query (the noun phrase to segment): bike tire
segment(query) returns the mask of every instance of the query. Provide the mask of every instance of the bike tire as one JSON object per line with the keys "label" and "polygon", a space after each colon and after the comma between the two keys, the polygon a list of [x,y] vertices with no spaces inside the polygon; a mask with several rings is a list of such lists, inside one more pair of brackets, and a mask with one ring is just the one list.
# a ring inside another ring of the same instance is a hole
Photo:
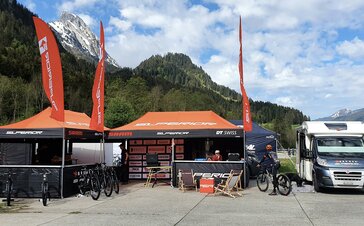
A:
{"label": "bike tire", "polygon": [[78,184],[79,192],[81,195],[85,195],[86,191],[85,187],[87,178],[82,178],[82,180],[79,179]]}
{"label": "bike tire", "polygon": [[48,183],[47,182],[43,182],[42,185],[42,200],[43,206],[47,206],[47,200],[49,197],[48,187]]}
{"label": "bike tire", "polygon": [[292,189],[291,186],[291,182],[287,176],[283,174],[280,174],[277,178],[278,187],[278,191],[281,195],[288,196],[290,193]]}
{"label": "bike tire", "polygon": [[110,197],[113,191],[113,181],[110,175],[105,175],[104,182],[104,192],[107,197]]}
{"label": "bike tire", "polygon": [[7,206],[10,206],[11,204],[11,193],[12,187],[11,189],[12,185],[11,182],[7,181],[6,184],[6,200]]}
{"label": "bike tire", "polygon": [[116,194],[119,194],[120,189],[119,186],[119,181],[115,173],[113,173],[113,189]]}
{"label": "bike tire", "polygon": [[257,185],[260,191],[265,192],[268,190],[269,186],[269,180],[267,175],[263,173],[259,173],[261,174],[258,174],[257,179]]}
{"label": "bike tire", "polygon": [[90,179],[90,194],[93,200],[98,200],[98,199],[100,196],[101,191],[100,186],[99,179],[98,181],[97,175],[92,175]]}

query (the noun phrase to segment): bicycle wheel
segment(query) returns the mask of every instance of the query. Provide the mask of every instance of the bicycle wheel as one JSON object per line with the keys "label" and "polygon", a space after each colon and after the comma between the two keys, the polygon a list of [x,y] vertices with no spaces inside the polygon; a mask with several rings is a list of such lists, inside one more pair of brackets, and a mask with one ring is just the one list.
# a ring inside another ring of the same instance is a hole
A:
{"label": "bicycle wheel", "polygon": [[104,192],[107,197],[110,197],[113,191],[113,181],[110,175],[108,175],[108,174],[104,176]]}
{"label": "bicycle wheel", "polygon": [[10,206],[11,199],[12,183],[9,181],[7,181],[6,184],[6,196],[7,194],[6,198],[7,206]]}
{"label": "bicycle wheel", "polygon": [[78,183],[79,192],[81,195],[85,195],[86,191],[85,186],[86,188],[87,181],[86,183],[87,178],[83,177],[84,178],[79,178]]}
{"label": "bicycle wheel", "polygon": [[283,174],[280,174],[277,178],[278,186],[278,190],[280,194],[286,196],[290,194],[291,190],[291,182],[287,176]]}
{"label": "bicycle wheel", "polygon": [[93,200],[97,200],[99,197],[101,192],[100,185],[99,181],[96,175],[91,175],[90,182],[89,181],[90,185],[90,194]]}
{"label": "bicycle wheel", "polygon": [[115,173],[115,172],[112,173],[113,183],[113,189],[117,195],[118,193],[119,195],[119,189],[120,191],[119,186],[119,181]]}
{"label": "bicycle wheel", "polygon": [[49,197],[48,187],[48,183],[47,182],[43,182],[42,185],[42,200],[43,206],[47,206],[47,200]]}
{"label": "bicycle wheel", "polygon": [[260,191],[264,192],[268,190],[269,186],[269,180],[267,174],[261,173],[257,176],[257,185]]}

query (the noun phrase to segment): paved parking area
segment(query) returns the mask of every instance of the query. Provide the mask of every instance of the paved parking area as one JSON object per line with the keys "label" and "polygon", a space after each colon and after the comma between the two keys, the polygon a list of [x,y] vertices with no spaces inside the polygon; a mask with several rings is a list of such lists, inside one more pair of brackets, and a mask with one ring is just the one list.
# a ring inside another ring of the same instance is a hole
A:
{"label": "paved parking area", "polygon": [[235,199],[225,196],[218,196],[202,194],[192,190],[184,193],[175,188],[164,185],[160,185],[153,188],[144,188],[142,183],[133,183],[122,186],[121,194],[106,198],[103,194],[98,201],[94,201],[89,197],[71,197],[60,200],[51,200],[49,206],[43,207],[40,201],[32,199],[17,200],[11,208],[4,207],[0,209],[0,225],[7,225],[93,225],[198,225],[324,225],[363,225],[364,219],[364,211],[362,207],[364,202],[364,192],[343,190],[337,191],[330,191],[323,193],[314,193],[308,184],[304,189],[294,189],[293,193],[288,196],[268,196],[269,190],[265,193],[259,191],[254,185],[244,191],[244,196]]}

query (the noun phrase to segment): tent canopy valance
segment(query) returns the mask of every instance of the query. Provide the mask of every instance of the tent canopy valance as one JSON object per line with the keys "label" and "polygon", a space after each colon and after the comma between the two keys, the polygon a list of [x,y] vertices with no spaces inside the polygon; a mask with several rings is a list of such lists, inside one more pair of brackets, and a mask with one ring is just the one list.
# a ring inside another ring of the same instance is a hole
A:
{"label": "tent canopy valance", "polygon": [[19,138],[87,138],[98,138],[98,139],[102,137],[102,133],[97,132],[89,129],[90,117],[83,113],[76,112],[68,110],[65,110],[65,121],[63,122],[58,121],[50,117],[51,113],[51,108],[47,108],[41,112],[29,118],[22,121],[0,127],[0,138],[18,139]]}
{"label": "tent canopy valance", "polygon": [[211,137],[231,138],[234,137],[243,137],[243,128],[238,128],[233,124],[218,115],[212,111],[180,111],[178,112],[149,112],[138,119],[126,125],[112,129],[107,132],[107,139],[114,139],[139,138],[188,138]]}

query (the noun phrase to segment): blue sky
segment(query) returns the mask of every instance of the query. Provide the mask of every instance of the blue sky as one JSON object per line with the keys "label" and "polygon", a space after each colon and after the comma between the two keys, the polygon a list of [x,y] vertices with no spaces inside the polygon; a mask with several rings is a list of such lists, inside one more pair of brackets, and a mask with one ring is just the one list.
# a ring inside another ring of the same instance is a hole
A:
{"label": "blue sky", "polygon": [[343,1],[329,0],[274,0],[266,1],[244,0],[111,0],[17,0],[49,23],[58,19],[62,11],[74,12],[87,23],[98,37],[98,21],[102,19],[105,29],[106,50],[120,65],[134,68],[142,61],[156,54],[164,55],[168,52],[180,52],[189,55],[195,64],[199,65],[211,76],[214,81],[240,92],[237,66],[239,51],[238,30],[239,16],[242,15],[243,27],[244,80],[248,96],[254,100],[265,101],[296,108],[313,119],[330,115],[343,108],[356,109],[364,108],[364,76],[364,1],[360,0]]}

